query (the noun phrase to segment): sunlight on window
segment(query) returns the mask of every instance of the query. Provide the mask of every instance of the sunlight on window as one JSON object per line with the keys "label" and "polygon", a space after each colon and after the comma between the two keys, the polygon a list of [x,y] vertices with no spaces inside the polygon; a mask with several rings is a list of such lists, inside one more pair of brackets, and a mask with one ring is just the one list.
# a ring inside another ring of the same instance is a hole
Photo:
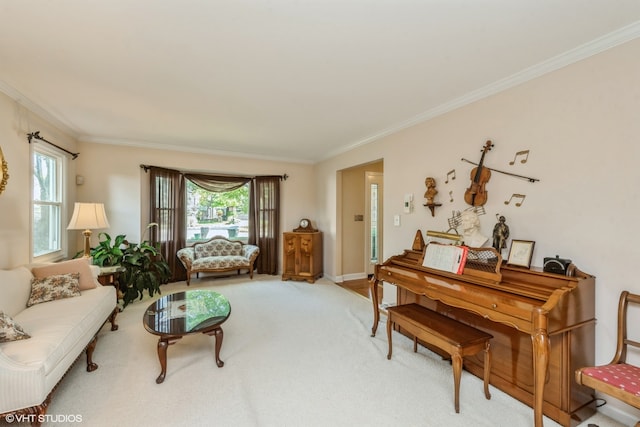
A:
{"label": "sunlight on window", "polygon": [[61,175],[64,162],[61,155],[39,148],[33,151],[33,170],[32,203],[33,228],[32,233],[33,243],[33,258],[56,253],[62,250],[61,233],[62,225],[61,221],[62,201],[62,194]]}
{"label": "sunlight on window", "polygon": [[370,217],[370,251],[371,251],[369,255],[370,263],[375,264],[378,262],[378,246],[377,241],[378,237],[377,233],[378,225],[378,213],[377,209],[378,203],[378,184],[373,183],[370,187],[370,198],[371,202],[370,204],[371,208]]}
{"label": "sunlight on window", "polygon": [[208,240],[215,236],[222,236],[234,240],[239,240],[246,243],[248,239],[249,187],[248,183],[240,188],[229,192],[217,193],[205,190],[195,185],[191,181],[187,181],[187,221],[187,242],[191,243]]}

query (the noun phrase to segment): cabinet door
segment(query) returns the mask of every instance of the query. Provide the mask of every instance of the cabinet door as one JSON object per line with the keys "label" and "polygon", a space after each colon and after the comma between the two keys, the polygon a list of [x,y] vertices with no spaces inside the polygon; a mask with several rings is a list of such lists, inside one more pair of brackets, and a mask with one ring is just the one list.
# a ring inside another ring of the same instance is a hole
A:
{"label": "cabinet door", "polygon": [[314,271],[313,270],[314,262],[313,264],[314,252],[313,235],[310,234],[300,235],[299,245],[300,243],[299,254],[300,254],[299,259],[298,274],[307,276],[308,275],[313,275]]}
{"label": "cabinet door", "polygon": [[296,259],[298,251],[298,236],[287,233],[285,233],[284,238],[283,274],[292,275],[297,274],[296,264]]}

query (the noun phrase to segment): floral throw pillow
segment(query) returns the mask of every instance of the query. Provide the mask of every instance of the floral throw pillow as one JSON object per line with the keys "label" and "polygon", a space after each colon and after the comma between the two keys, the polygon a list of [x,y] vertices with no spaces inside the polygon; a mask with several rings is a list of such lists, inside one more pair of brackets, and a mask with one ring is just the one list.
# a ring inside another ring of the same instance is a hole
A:
{"label": "floral throw pillow", "polygon": [[0,343],[8,342],[26,339],[31,337],[10,317],[0,310]]}
{"label": "floral throw pillow", "polygon": [[29,307],[33,305],[65,298],[80,296],[79,283],[79,273],[68,273],[70,274],[53,275],[43,278],[33,278],[31,284],[31,293],[27,305]]}

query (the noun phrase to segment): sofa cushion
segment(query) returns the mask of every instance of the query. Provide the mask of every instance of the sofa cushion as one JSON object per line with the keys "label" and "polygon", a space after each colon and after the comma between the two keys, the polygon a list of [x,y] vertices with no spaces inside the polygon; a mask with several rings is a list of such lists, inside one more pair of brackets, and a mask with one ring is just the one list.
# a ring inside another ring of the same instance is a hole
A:
{"label": "sofa cushion", "polygon": [[32,273],[26,267],[22,266],[11,270],[0,270],[0,308],[4,313],[13,318],[19,313],[25,309],[31,290],[31,280],[33,277]]}
{"label": "sofa cushion", "polygon": [[19,325],[10,317],[0,310],[0,343],[15,341],[30,338],[30,335],[25,332],[20,325]]}
{"label": "sofa cushion", "polygon": [[33,305],[60,299],[80,296],[79,283],[79,273],[70,273],[68,274],[54,275],[43,278],[34,278],[31,282],[31,293],[27,304],[27,308]]}
{"label": "sofa cushion", "polygon": [[2,346],[2,353],[15,363],[33,368],[40,365],[46,375],[58,369],[60,378],[69,366],[59,366],[64,359],[70,357],[75,360],[94,334],[100,329],[104,321],[115,307],[115,288],[111,286],[100,286],[91,290],[83,291],[81,296],[76,298],[67,298],[29,307],[14,318],[32,337],[31,339],[7,343]]}
{"label": "sofa cushion", "polygon": [[231,269],[241,267],[249,267],[249,260],[243,256],[212,256],[210,257],[200,258],[195,260],[192,265],[192,269],[195,270]]}
{"label": "sofa cushion", "polygon": [[95,288],[97,284],[93,274],[92,273],[88,258],[79,258],[76,259],[34,267],[32,269],[33,276],[37,278],[45,278],[49,276],[73,273],[79,273],[79,290],[85,290]]}
{"label": "sofa cushion", "polygon": [[241,242],[233,241],[229,241],[226,239],[214,239],[207,242],[194,245],[194,253],[195,259],[211,257],[212,256],[241,256],[243,245]]}

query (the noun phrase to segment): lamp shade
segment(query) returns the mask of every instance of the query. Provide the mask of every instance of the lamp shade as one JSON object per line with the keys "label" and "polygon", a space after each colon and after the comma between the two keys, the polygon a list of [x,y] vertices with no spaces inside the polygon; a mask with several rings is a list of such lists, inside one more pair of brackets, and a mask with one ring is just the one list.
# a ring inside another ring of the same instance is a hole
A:
{"label": "lamp shade", "polygon": [[103,203],[78,203],[76,202],[74,206],[74,211],[67,229],[70,230],[87,230],[108,228],[110,226],[106,216]]}

